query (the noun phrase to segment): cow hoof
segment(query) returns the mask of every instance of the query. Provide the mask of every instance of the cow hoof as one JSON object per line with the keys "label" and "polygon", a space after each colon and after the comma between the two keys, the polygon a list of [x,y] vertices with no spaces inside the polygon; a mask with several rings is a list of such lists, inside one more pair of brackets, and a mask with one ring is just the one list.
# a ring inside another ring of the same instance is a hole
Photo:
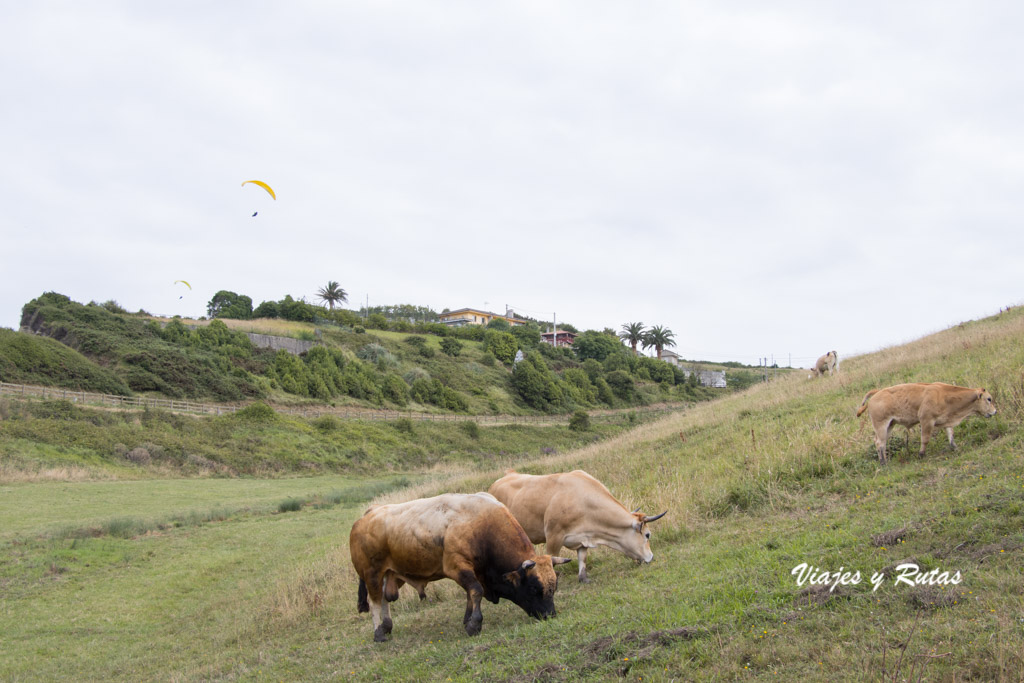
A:
{"label": "cow hoof", "polygon": [[390,634],[393,629],[393,621],[389,618],[385,618],[382,622],[381,627],[385,634]]}
{"label": "cow hoof", "polygon": [[465,626],[466,631],[469,636],[474,636],[478,635],[481,631],[482,625],[482,619],[478,620],[471,620],[466,623]]}
{"label": "cow hoof", "polygon": [[387,642],[387,633],[383,630],[383,625],[376,628],[374,632],[374,642]]}
{"label": "cow hoof", "polygon": [[586,576],[580,576],[579,578],[579,582],[583,584],[587,584],[591,583],[591,580]]}

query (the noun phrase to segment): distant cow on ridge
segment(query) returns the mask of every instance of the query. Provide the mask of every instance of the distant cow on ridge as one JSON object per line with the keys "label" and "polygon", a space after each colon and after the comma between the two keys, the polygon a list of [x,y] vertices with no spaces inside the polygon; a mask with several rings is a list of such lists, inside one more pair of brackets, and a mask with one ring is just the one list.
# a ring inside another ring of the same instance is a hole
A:
{"label": "distant cow on ridge", "polygon": [[919,423],[921,427],[921,443],[919,455],[923,456],[927,445],[935,428],[944,428],[947,432],[950,449],[955,448],[953,428],[966,418],[975,414],[989,418],[997,413],[991,394],[983,388],[968,388],[937,382],[933,383],[908,383],[871,391],[866,394],[855,415],[859,417],[867,410],[875,432],[875,442],[880,462],[885,463],[887,456],[887,444],[893,425],[898,424],[909,428]]}
{"label": "distant cow on ridge", "polygon": [[579,567],[578,577],[581,582],[588,582],[586,567],[587,550],[603,544],[639,562],[650,563],[654,557],[649,545],[650,531],[647,524],[661,518],[667,511],[651,517],[638,511],[630,512],[601,482],[582,470],[546,475],[521,474],[510,470],[492,485],[488,491],[507,506],[533,543],[546,543],[546,551],[554,556],[563,546],[577,551]]}
{"label": "distant cow on ridge", "polygon": [[838,360],[837,352],[833,350],[818,358],[813,368],[811,377],[823,376],[827,370],[830,376],[836,373]]}

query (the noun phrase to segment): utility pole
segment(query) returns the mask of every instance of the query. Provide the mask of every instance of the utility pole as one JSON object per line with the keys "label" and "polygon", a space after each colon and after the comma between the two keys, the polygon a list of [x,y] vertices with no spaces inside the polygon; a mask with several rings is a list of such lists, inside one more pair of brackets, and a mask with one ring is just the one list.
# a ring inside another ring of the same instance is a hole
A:
{"label": "utility pole", "polygon": [[553,331],[552,346],[557,348],[557,318],[556,313],[553,312]]}

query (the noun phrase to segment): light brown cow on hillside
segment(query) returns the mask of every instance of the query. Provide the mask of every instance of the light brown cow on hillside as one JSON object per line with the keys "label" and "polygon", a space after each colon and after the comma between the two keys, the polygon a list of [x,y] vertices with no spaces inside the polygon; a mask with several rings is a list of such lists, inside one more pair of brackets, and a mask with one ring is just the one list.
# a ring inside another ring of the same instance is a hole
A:
{"label": "light brown cow on hillside", "polygon": [[601,482],[582,470],[548,475],[527,475],[509,470],[506,475],[491,485],[488,491],[508,507],[533,543],[546,543],[546,552],[556,555],[563,546],[577,551],[579,566],[578,578],[587,583],[586,558],[588,549],[603,544],[640,562],[650,563],[654,557],[649,545],[650,531],[647,524],[661,518],[667,511],[655,516],[649,516],[637,511],[630,512]]}
{"label": "light brown cow on hillside", "polygon": [[826,370],[831,377],[837,370],[838,357],[836,351],[832,350],[817,359],[815,365],[812,369],[812,377],[824,376]]}
{"label": "light brown cow on hillside", "polygon": [[898,424],[908,428],[921,423],[921,443],[919,455],[923,456],[927,445],[935,428],[944,428],[948,436],[950,448],[955,448],[953,428],[966,418],[974,414],[990,418],[997,412],[990,394],[983,388],[968,388],[937,382],[933,383],[907,383],[868,392],[856,413],[859,418],[867,409],[875,432],[875,442],[880,462],[885,463],[887,455],[887,444],[893,425]]}
{"label": "light brown cow on hillside", "polygon": [[500,598],[511,600],[534,618],[546,618],[555,614],[553,596],[557,586],[557,578],[553,565],[572,561],[566,558],[537,555],[534,547],[507,508],[488,493],[450,494],[403,503],[373,506],[352,526],[349,543],[352,562],[359,577],[357,610],[371,612],[375,641],[382,642],[393,629],[388,603],[398,599],[400,589],[406,582],[414,587],[423,600],[425,584],[445,578],[453,579],[467,592],[464,626],[469,635],[477,635],[482,627],[481,597],[497,604]]}

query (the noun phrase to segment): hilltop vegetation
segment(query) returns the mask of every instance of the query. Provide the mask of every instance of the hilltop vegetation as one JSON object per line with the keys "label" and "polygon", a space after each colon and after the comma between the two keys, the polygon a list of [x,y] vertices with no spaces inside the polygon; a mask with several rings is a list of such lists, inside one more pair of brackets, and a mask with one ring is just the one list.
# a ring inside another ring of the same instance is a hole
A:
{"label": "hilltop vegetation", "polygon": [[[6,636],[0,679],[94,679],[473,680],[959,680],[1018,681],[1024,674],[1024,586],[1019,579],[1024,552],[1024,376],[1024,309],[989,318],[964,324],[908,345],[845,361],[840,375],[812,380],[797,372],[576,449],[554,453],[525,449],[507,461],[467,460],[377,500],[383,502],[485,488],[509,466],[536,473],[586,468],[628,506],[669,514],[652,529],[655,562],[643,567],[602,548],[588,555],[589,585],[578,584],[572,563],[562,570],[555,619],[534,623],[509,603],[485,604],[482,635],[470,639],[461,628],[465,594],[451,582],[432,583],[423,602],[407,589],[392,607],[395,627],[390,644],[374,644],[368,617],[356,612],[356,579],[347,554],[348,531],[367,506],[360,499],[328,506],[316,502],[268,509],[267,502],[339,485],[313,479],[228,480],[230,512],[203,511],[178,525],[176,514],[192,499],[215,500],[202,479],[158,481],[162,495],[154,496],[149,482],[117,482],[117,487],[42,481],[6,486],[0,511],[12,531],[0,532],[0,581],[6,590],[0,629]],[[867,390],[905,381],[944,381],[990,389],[1000,411],[993,419],[971,418],[956,428],[957,452],[936,438],[919,459],[914,435],[896,431],[888,465],[879,465],[870,432],[853,414]],[[799,584],[792,570],[805,562],[824,571],[860,571],[862,581],[839,586]],[[897,584],[898,565],[915,564],[924,572],[960,572],[960,584]],[[88,534],[75,511],[54,515],[47,502],[77,495],[90,512]],[[176,521],[133,527],[125,511],[138,518]],[[869,580],[874,572],[884,579],[875,591]],[[73,531],[56,533],[62,521]]]}
{"label": "hilltop vegetation", "polygon": [[[303,402],[473,414],[569,413],[578,410],[625,408],[666,401],[687,402],[707,400],[723,392],[698,385],[696,375],[655,359],[635,355],[611,332],[584,331],[572,348],[555,348],[540,342],[540,330],[533,324],[509,328],[507,324],[450,328],[437,323],[388,322],[380,312],[364,321],[345,309],[328,311],[288,297],[278,302],[265,302],[255,310],[275,317],[260,322],[237,312],[252,314],[251,301],[230,292],[219,292],[210,310],[239,315],[206,321],[158,320],[143,313],[129,314],[113,302],[83,305],[51,291],[24,305],[22,325],[37,336],[8,334],[0,339],[0,381],[41,383],[99,392],[156,394],[176,398],[227,401],[261,398],[284,403]],[[264,325],[319,344],[299,356],[254,346],[244,332]],[[41,337],[59,341],[74,352],[41,366],[24,359],[54,356],[53,346]],[[65,360],[75,370],[64,376],[45,369]],[[737,387],[747,378],[742,371],[730,371]],[[517,351],[524,354],[522,362],[515,362]]]}

